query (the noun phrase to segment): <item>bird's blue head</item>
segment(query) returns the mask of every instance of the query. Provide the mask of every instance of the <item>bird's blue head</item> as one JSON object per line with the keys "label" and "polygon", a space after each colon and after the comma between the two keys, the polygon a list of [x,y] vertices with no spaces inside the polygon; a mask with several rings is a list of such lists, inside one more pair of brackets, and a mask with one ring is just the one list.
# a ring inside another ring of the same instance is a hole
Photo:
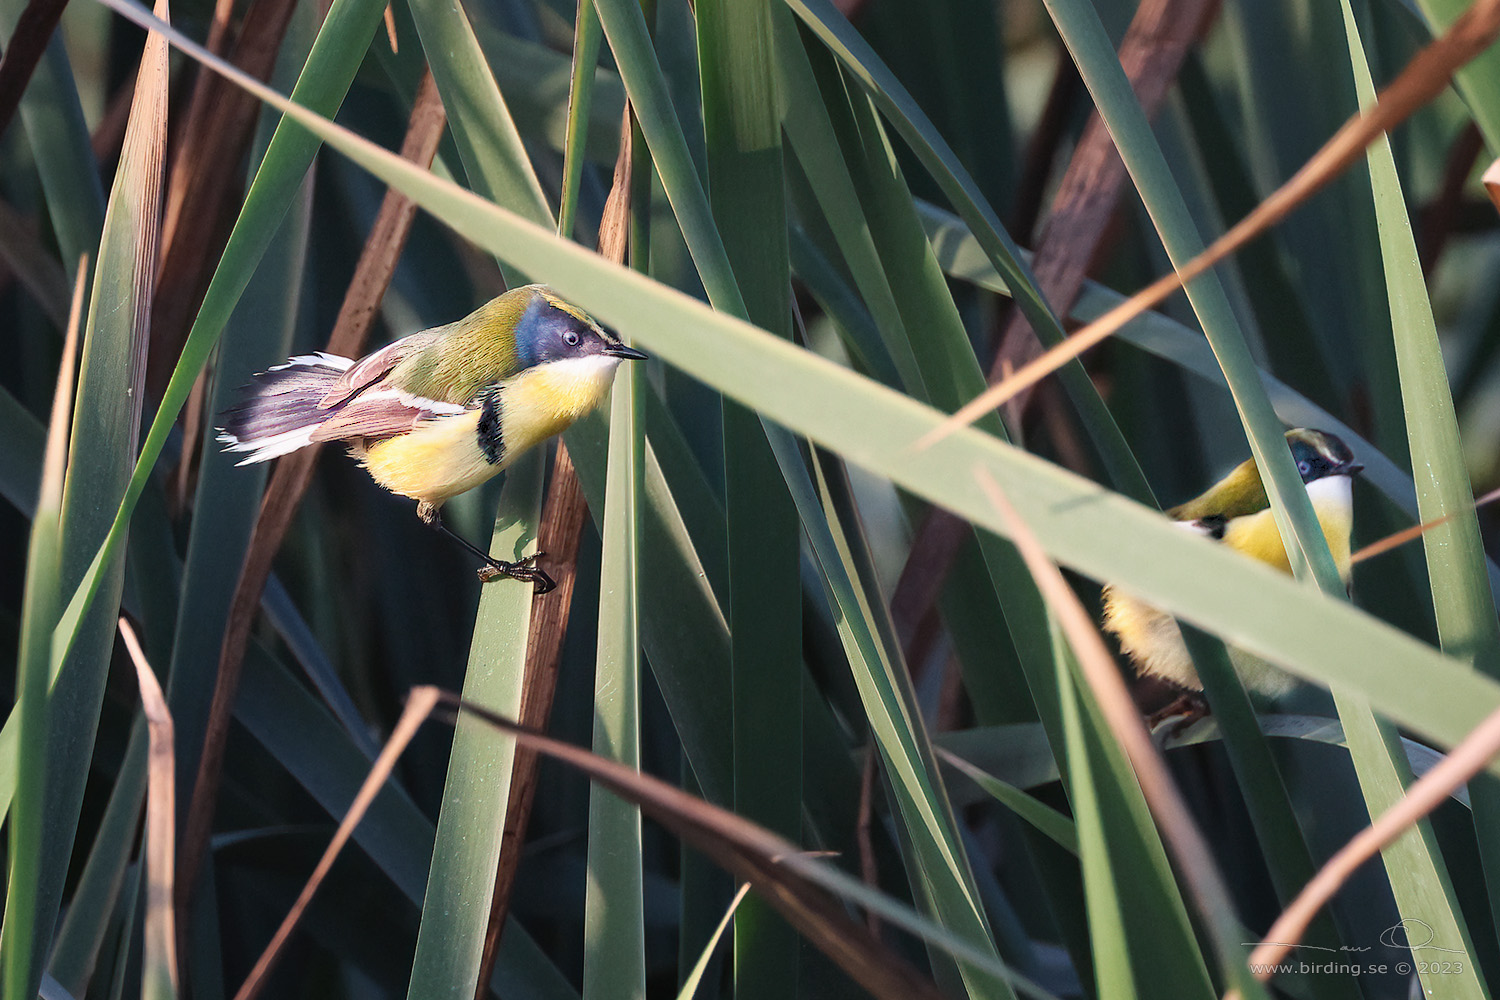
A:
{"label": "bird's blue head", "polygon": [[580,309],[566,302],[544,285],[532,286],[534,293],[515,328],[515,346],[519,367],[523,369],[547,363],[597,356],[626,360],[644,360],[648,355],[623,344]]}

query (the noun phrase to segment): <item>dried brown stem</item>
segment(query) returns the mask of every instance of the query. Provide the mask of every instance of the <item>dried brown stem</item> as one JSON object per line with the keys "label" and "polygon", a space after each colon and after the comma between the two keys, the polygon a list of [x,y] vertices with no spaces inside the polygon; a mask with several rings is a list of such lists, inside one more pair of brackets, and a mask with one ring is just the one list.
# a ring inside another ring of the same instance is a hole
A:
{"label": "dried brown stem", "polygon": [[[1041,292],[1059,313],[1065,313],[1075,299],[1104,234],[1128,175],[1102,118],[1095,112],[1090,118],[1061,183],[1032,265]],[[1153,116],[1160,106],[1211,4],[1208,0],[1145,0],[1137,10],[1120,48],[1119,57],[1147,117]],[[923,520],[892,599],[892,612],[904,647],[909,647],[918,623],[934,605],[968,530],[967,524],[946,510],[932,509]],[[1041,348],[1024,316],[1013,310],[988,376],[992,385],[1003,381],[1011,369],[1035,358]],[[1017,412],[1025,402],[1017,399]]]}
{"label": "dried brown stem", "polygon": [[1250,968],[1267,970],[1255,973],[1261,980],[1270,978],[1270,967],[1280,962],[1301,939],[1313,918],[1359,867],[1433,811],[1455,791],[1480,772],[1500,751],[1500,709],[1490,715],[1408,790],[1406,794],[1371,825],[1347,843],[1324,866],[1278,918],[1249,957]]}
{"label": "dried brown stem", "polygon": [[431,687],[419,687],[412,690],[405,710],[315,869],[275,934],[235,996],[235,1000],[253,1000],[264,986],[285,944],[338,855],[388,778],[398,758],[440,700],[441,692]]}
{"label": "dried brown stem", "polygon": [[[538,537],[538,550],[555,557],[557,590],[547,596],[534,599],[523,682],[519,723],[528,728],[544,732],[549,718],[576,579],[575,563],[587,507],[567,449],[560,443]],[[517,747],[486,936],[476,988],[476,999],[487,995],[509,907],[535,791],[539,761],[535,752],[525,747]],[[599,252],[616,263],[623,262],[628,242],[632,144],[632,113],[628,103],[622,118],[620,146],[612,183],[599,228]]]}
{"label": "dried brown stem", "polygon": [[[179,148],[173,162],[162,226],[162,257],[158,287],[153,306],[153,344],[147,372],[148,391],[159,397],[171,375],[212,271],[233,220],[233,196],[242,182],[238,169],[226,169],[226,164],[239,164],[247,149],[262,105],[253,95],[216,73],[203,72],[197,78]],[[230,54],[231,62],[258,80],[268,79],[296,4],[290,0],[258,0],[249,7]],[[225,29],[217,11],[213,31],[222,46]]]}
{"label": "dried brown stem", "polygon": [[[227,617],[216,685],[182,844],[178,882],[179,910],[186,915],[206,851],[229,726],[247,643],[271,565],[309,483],[319,447],[313,446],[280,459],[262,503]],[[359,354],[410,229],[416,206],[393,190],[387,194],[360,259],[327,346],[328,352],[348,356]],[[446,121],[442,106],[429,72],[420,86],[401,154],[414,162],[430,164]]]}
{"label": "dried brown stem", "polygon": [[[588,508],[567,448],[560,442],[538,534],[537,549],[549,555],[549,569],[557,585],[552,593],[534,595],[518,722],[528,728],[545,731],[549,720],[577,578],[575,563]],[[537,784],[539,760],[534,750],[518,746],[515,755],[486,937],[476,989],[476,998],[487,995],[508,911]]]}
{"label": "dried brown stem", "polygon": [[24,92],[58,24],[68,0],[29,0],[5,46],[3,57],[0,57],[0,133],[4,132],[14,116]]}
{"label": "dried brown stem", "polygon": [[1202,253],[1156,281],[977,397],[917,442],[916,448],[925,448],[1004,403],[1113,334],[1132,319],[1154,307],[1279,222],[1363,156],[1368,146],[1443,92],[1458,69],[1488,48],[1500,31],[1500,0],[1478,0],[1441,36],[1419,52],[1366,113],[1354,116],[1294,175]]}
{"label": "dried brown stem", "polygon": [[750,881],[758,894],[794,927],[872,995],[893,1000],[938,1000],[942,996],[933,984],[867,932],[809,874],[810,855],[777,834],[731,812],[697,798],[668,783],[581,748],[519,726],[512,720],[439,691],[439,699],[514,736],[521,744],[583,771],[595,784],[638,806],[644,816],[651,818],[742,881]]}
{"label": "dried brown stem", "polygon": [[[1351,555],[1351,563],[1357,563],[1385,553],[1419,538],[1427,532],[1448,522],[1460,512],[1455,512],[1396,532],[1361,548]],[[1474,501],[1473,507],[1476,509],[1500,498],[1500,488],[1489,492]]]}
{"label": "dried brown stem", "polygon": [[173,896],[175,837],[175,782],[174,727],[162,690],[133,629],[123,616],[118,622],[119,631],[136,670],[143,714],[148,726],[148,784],[146,817],[145,850],[148,888],[145,921],[145,949],[148,968],[153,959],[164,964],[164,972],[175,990],[179,982],[175,910]]}
{"label": "dried brown stem", "polygon": [[1220,929],[1234,920],[1229,904],[1230,897],[1207,844],[1169,772],[1092,617],[998,485],[982,466],[976,466],[974,472],[977,483],[999,512],[1016,547],[1068,639],[1080,671],[1117,743],[1124,751],[1135,774],[1144,799],[1204,920]]}

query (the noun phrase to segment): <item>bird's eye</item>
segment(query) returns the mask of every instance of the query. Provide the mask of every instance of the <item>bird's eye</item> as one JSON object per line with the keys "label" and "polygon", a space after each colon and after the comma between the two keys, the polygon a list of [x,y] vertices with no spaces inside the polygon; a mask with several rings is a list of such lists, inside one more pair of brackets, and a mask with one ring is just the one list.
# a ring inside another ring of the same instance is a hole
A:
{"label": "bird's eye", "polygon": [[576,331],[569,330],[564,333],[563,338],[566,344],[571,347],[579,345],[580,337]]}
{"label": "bird's eye", "polygon": [[1305,478],[1311,470],[1311,465],[1309,461],[1305,460],[1298,461],[1298,469],[1300,474]]}

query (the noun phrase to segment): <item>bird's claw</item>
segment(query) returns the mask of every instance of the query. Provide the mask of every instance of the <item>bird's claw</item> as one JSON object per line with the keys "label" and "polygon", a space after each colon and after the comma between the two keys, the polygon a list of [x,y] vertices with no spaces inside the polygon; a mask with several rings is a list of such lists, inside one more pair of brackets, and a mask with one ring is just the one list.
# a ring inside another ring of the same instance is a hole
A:
{"label": "bird's claw", "polygon": [[556,588],[556,583],[546,572],[537,567],[536,562],[545,554],[540,552],[512,562],[491,559],[477,571],[480,582],[485,583],[504,577],[533,583],[535,587],[534,593],[540,595],[548,593]]}
{"label": "bird's claw", "polygon": [[1183,735],[1185,731],[1209,715],[1209,706],[1201,692],[1188,692],[1152,714],[1146,720],[1147,728],[1155,735],[1160,734],[1163,740],[1174,739]]}

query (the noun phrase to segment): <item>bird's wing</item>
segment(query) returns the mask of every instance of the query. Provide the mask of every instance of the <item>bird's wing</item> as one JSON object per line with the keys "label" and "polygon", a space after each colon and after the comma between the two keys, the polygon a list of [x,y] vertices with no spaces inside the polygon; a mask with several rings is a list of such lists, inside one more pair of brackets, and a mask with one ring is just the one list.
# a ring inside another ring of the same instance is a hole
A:
{"label": "bird's wing", "polygon": [[387,437],[408,432],[424,420],[463,413],[465,407],[410,394],[394,388],[382,387],[362,392],[315,429],[311,438],[313,442]]}
{"label": "bird's wing", "polygon": [[356,362],[333,383],[318,405],[320,409],[332,409],[358,395],[382,379],[406,358],[427,345],[428,339],[419,333],[398,340]]}

